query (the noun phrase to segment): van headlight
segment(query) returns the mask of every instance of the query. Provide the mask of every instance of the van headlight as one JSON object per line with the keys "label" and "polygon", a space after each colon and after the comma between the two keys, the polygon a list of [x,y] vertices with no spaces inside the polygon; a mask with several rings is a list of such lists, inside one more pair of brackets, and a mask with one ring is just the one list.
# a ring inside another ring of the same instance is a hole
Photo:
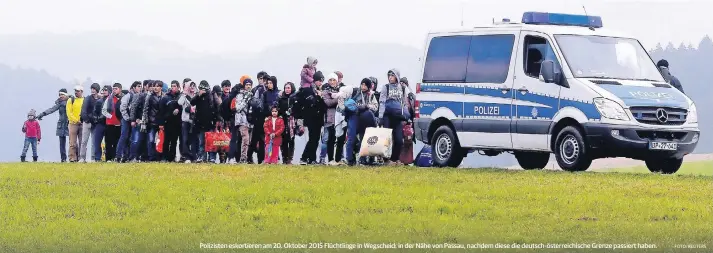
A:
{"label": "van headlight", "polygon": [[596,107],[602,116],[609,119],[629,121],[630,119],[623,107],[615,101],[604,98],[595,98],[594,103]]}
{"label": "van headlight", "polygon": [[696,106],[697,105],[693,104],[689,107],[687,118],[687,123],[698,123],[697,110]]}

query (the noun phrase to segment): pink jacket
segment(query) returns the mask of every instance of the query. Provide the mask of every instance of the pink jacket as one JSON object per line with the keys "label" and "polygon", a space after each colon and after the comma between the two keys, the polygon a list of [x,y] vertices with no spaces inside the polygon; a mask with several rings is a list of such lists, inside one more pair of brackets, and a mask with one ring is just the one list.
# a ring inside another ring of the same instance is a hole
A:
{"label": "pink jacket", "polygon": [[39,122],[36,120],[26,120],[24,124],[22,130],[25,135],[26,138],[36,138],[41,141],[41,130]]}
{"label": "pink jacket", "polygon": [[301,76],[301,80],[300,87],[309,87],[314,81],[313,77],[316,72],[316,68],[312,67],[308,66],[310,65],[305,64],[302,69],[300,76]]}

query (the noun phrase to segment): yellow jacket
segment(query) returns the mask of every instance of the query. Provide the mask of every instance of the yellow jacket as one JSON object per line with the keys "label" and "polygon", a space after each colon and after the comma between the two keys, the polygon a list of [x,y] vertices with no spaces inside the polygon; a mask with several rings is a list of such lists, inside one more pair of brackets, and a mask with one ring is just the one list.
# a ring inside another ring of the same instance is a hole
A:
{"label": "yellow jacket", "polygon": [[66,111],[69,122],[69,124],[79,124],[80,122],[80,116],[82,108],[84,98],[82,97],[78,97],[80,98],[73,98],[75,99],[70,98],[67,102],[66,107]]}

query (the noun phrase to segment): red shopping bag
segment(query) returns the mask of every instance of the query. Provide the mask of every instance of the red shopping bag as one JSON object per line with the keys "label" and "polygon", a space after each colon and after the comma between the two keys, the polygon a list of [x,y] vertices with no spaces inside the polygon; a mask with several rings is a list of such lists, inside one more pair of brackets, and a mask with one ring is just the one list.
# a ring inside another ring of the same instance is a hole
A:
{"label": "red shopping bag", "polygon": [[205,137],[205,148],[206,152],[229,152],[229,145],[231,136],[229,132],[227,131],[216,130],[211,132],[206,132]]}
{"label": "red shopping bag", "polygon": [[159,153],[163,153],[163,148],[165,139],[165,135],[164,130],[159,130],[159,131],[156,137],[155,143],[156,147],[156,151]]}

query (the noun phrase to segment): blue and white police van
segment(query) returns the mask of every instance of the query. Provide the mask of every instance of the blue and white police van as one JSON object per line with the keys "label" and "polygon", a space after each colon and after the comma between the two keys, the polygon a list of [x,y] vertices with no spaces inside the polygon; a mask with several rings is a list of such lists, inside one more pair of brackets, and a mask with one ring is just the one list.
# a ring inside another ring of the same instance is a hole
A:
{"label": "blue and white police van", "polygon": [[417,84],[415,132],[416,138],[432,146],[434,165],[458,167],[465,156],[476,151],[483,155],[493,156],[506,152],[512,152],[523,169],[543,169],[553,153],[560,168],[569,171],[583,171],[588,169],[594,159],[613,157],[626,157],[645,161],[651,172],[674,173],[680,168],[684,156],[694,151],[699,138],[697,110],[693,101],[666,82],[648,54],[637,39],[603,28],[601,17],[537,12],[525,12],[521,23],[513,23],[508,20],[488,26],[428,33],[422,64],[422,80]]}

